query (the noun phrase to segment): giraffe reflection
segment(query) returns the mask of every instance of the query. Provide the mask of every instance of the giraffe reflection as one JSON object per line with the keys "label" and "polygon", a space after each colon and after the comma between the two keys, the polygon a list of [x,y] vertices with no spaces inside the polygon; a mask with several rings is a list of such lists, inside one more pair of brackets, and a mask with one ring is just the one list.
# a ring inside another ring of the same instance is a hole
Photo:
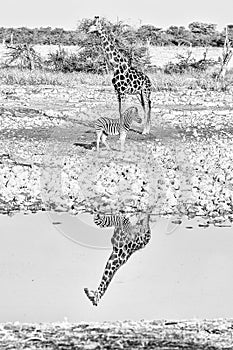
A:
{"label": "giraffe reflection", "polygon": [[106,291],[113,277],[117,271],[129,258],[136,251],[145,247],[151,239],[151,232],[149,224],[149,214],[143,214],[137,215],[137,219],[136,224],[131,224],[130,220],[123,215],[102,215],[96,214],[93,221],[100,227],[109,227],[114,226],[114,232],[111,241],[113,248],[110,256],[107,262],[101,281],[97,290],[93,291],[86,288],[84,290],[86,294],[93,304],[93,305],[97,306],[99,301]]}

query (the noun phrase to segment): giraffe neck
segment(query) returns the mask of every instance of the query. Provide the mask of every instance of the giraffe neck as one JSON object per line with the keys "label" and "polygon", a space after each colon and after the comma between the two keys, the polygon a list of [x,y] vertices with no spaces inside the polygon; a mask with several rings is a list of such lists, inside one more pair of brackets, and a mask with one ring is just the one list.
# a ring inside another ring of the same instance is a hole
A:
{"label": "giraffe neck", "polygon": [[[98,305],[100,300],[106,291],[112,279],[117,271],[129,258],[133,253],[142,248],[146,246],[150,240],[151,236],[151,231],[149,225],[149,215],[146,215],[143,219],[143,216],[139,219],[135,225],[131,225],[130,222],[128,227],[126,231],[122,230],[122,227],[115,227],[113,236],[111,240],[113,247],[112,252],[106,264],[102,278],[98,288],[96,291],[89,291],[86,287],[84,290],[88,297],[94,305]],[[126,217],[125,220],[129,220]]]}
{"label": "giraffe neck", "polygon": [[113,239],[111,240],[114,248],[109,258],[103,274],[101,282],[97,290],[97,294],[99,299],[100,299],[106,291],[112,279],[116,272],[129,258],[134,252],[140,249],[145,247],[148,243],[151,237],[151,232],[149,226],[149,216],[147,216],[136,223],[135,226],[129,226],[127,232],[122,231],[122,229],[115,227]]}
{"label": "giraffe neck", "polygon": [[122,55],[118,49],[114,44],[112,39],[109,36],[107,32],[103,29],[102,29],[100,33],[101,45],[103,49],[107,59],[111,66],[114,68],[124,65],[129,66],[128,59]]}
{"label": "giraffe neck", "polygon": [[[117,271],[128,259],[131,254],[127,254],[126,249],[124,245],[124,242],[122,240],[122,245],[120,241],[116,243],[120,245],[121,245],[121,252],[118,247],[112,251],[112,252],[105,267],[105,269],[102,277],[101,282],[97,290],[97,294],[99,299],[103,296],[107,289],[113,277]],[[114,233],[121,236],[125,237],[125,235],[121,229],[122,228],[115,228]]]}

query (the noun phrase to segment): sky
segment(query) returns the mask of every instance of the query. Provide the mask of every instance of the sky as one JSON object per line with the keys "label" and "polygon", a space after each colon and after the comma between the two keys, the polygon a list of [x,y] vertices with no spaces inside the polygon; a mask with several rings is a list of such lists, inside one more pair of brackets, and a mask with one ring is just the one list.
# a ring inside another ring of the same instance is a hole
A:
{"label": "sky", "polygon": [[0,247],[0,278],[1,282],[0,301],[0,322],[61,322],[67,319],[70,322],[115,320],[168,319],[210,318],[233,317],[232,280],[233,258],[232,250],[233,242],[232,228],[187,229],[185,222],[171,234],[166,234],[167,219],[161,219],[152,227],[152,238],[146,247],[132,255],[125,265],[118,270],[98,307],[94,307],[85,295],[83,288],[96,289],[99,283],[111,249],[96,249],[78,244],[66,237],[70,235],[74,238],[74,231],[81,244],[84,238],[83,232],[96,243],[96,236],[105,235],[105,243],[109,242],[113,232],[108,229],[104,234],[103,230],[87,224],[87,218],[71,220],[72,231],[61,215],[55,219],[62,222],[60,231],[52,222],[51,217],[45,213],[27,215],[19,214],[10,217],[0,215],[1,242]]}
{"label": "sky", "polygon": [[233,23],[232,14],[232,0],[213,1],[211,0],[197,0],[193,1],[181,0],[146,0],[142,1],[128,0],[119,0],[115,1],[111,0],[101,0],[97,1],[83,0],[12,0],[2,1],[0,15],[0,22],[2,27],[20,27],[25,26],[30,28],[39,27],[62,27],[66,29],[75,29],[79,20],[83,18],[91,18],[97,15],[106,17],[110,20],[116,21],[117,18],[135,25],[144,24],[151,24],[165,29],[172,25],[182,25],[187,27],[189,23],[196,21],[207,23],[213,23],[218,25],[217,29],[221,30],[225,25]]}

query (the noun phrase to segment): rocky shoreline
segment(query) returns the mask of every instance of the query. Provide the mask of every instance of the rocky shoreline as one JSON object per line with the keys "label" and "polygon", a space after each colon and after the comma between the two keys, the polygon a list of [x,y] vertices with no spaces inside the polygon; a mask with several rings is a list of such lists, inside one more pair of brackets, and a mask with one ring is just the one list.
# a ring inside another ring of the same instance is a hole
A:
{"label": "rocky shoreline", "polygon": [[[181,218],[185,215],[192,217],[201,216],[209,223],[217,225],[233,223],[233,143],[232,139],[233,125],[232,114],[233,104],[232,93],[198,90],[188,90],[173,92],[153,92],[152,121],[152,130],[149,136],[140,135],[138,127],[130,132],[127,140],[125,154],[120,153],[115,138],[112,143],[115,149],[109,152],[102,148],[98,156],[95,147],[95,134],[92,121],[99,115],[112,115],[116,117],[117,103],[111,87],[92,87],[84,85],[72,88],[45,86],[32,87],[2,86],[0,97],[0,137],[0,184],[1,188],[0,213],[9,214],[20,211],[29,213],[44,210],[68,212],[75,215],[84,211],[91,212],[146,211],[156,215],[174,215]],[[128,104],[137,102],[129,98]]]}

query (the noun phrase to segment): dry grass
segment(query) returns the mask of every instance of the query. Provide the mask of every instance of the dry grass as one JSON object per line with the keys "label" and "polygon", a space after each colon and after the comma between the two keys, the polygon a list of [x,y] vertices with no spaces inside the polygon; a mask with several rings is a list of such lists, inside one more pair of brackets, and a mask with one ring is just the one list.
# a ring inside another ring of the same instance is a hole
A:
{"label": "dry grass", "polygon": [[151,79],[156,90],[163,91],[177,91],[181,88],[192,89],[192,90],[199,89],[217,91],[226,91],[233,87],[233,68],[226,73],[225,81],[217,82],[214,75],[214,71],[198,72],[189,72],[181,74],[176,73],[170,74],[165,74],[163,71],[156,73],[150,75]]}
{"label": "dry grass", "polygon": [[53,72],[42,70],[37,70],[31,71],[26,69],[22,70],[17,68],[4,68],[0,70],[0,83],[8,85],[50,85],[69,86],[73,86],[81,84],[94,85],[111,85],[111,78],[107,75],[96,75],[88,73],[73,73]]}
{"label": "dry grass", "polygon": [[14,323],[0,324],[0,330],[1,338],[0,343],[1,349],[45,349],[49,350],[62,349],[92,350],[117,349],[153,349],[170,350],[216,350],[223,349],[228,350],[232,349],[232,320],[219,319],[220,320],[162,321],[122,321],[98,323],[71,323],[67,322],[46,324],[21,324],[18,322]]}
{"label": "dry grass", "polygon": [[[13,68],[9,69],[0,69],[0,83],[2,84],[33,85],[49,85],[72,86],[83,84],[91,85],[98,85],[111,86],[111,75],[102,75],[87,73],[73,73],[51,72],[41,70],[29,71]],[[224,82],[217,85],[211,71],[198,73],[173,74],[169,75],[161,72],[149,74],[156,90],[176,91],[180,88],[194,89],[199,88],[206,90],[226,90],[233,85],[233,58],[229,64],[229,71]],[[151,47],[150,52],[151,62],[158,67],[162,67],[169,62],[177,62],[177,55],[180,54],[186,55],[189,48],[183,47],[165,46],[167,47]],[[50,52],[53,52],[59,47],[55,45],[36,45],[35,50],[42,55],[43,58],[46,58]],[[211,58],[217,60],[222,54],[222,48],[208,48],[207,59]],[[202,47],[195,47],[191,49],[194,59],[202,59],[206,48]],[[6,48],[2,45],[0,45],[0,61],[2,61],[3,63],[6,52]],[[75,46],[63,47],[69,52],[73,52],[77,53],[79,47]]]}
{"label": "dry grass", "polygon": [[[57,72],[42,70],[37,70],[31,71],[26,69],[22,70],[18,68],[2,68],[0,71],[0,83],[3,85],[53,85],[71,87],[80,85],[95,86],[111,86],[112,74],[106,75],[78,72],[69,73]],[[225,80],[220,83],[216,81],[212,71],[202,72],[192,72],[180,74],[175,73],[171,74],[166,74],[162,71],[155,73],[148,74],[153,84],[153,89],[157,91],[177,91],[181,88],[191,89],[216,90],[228,91],[233,85],[233,68],[227,72]]]}

